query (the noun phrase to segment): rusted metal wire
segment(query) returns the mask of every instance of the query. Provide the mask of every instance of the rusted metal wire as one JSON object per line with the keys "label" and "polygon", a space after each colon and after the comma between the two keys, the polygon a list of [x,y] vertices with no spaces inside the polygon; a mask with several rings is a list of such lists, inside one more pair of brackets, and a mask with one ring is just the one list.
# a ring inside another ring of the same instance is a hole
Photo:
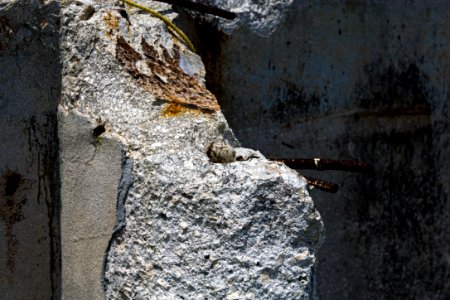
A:
{"label": "rusted metal wire", "polygon": [[195,2],[188,0],[154,0],[157,1],[162,2],[174,5],[192,10],[217,16],[227,19],[232,20],[236,18],[236,14],[232,12],[205,4]]}
{"label": "rusted metal wire", "polygon": [[321,171],[328,170],[337,170],[353,172],[370,172],[372,168],[368,163],[360,161],[350,160],[335,160],[331,159],[309,158],[269,158],[272,160],[282,162],[292,169],[308,169]]}
{"label": "rusted metal wire", "polygon": [[335,193],[338,191],[339,187],[337,184],[319,179],[315,178],[309,177],[304,176],[310,186],[312,186],[318,189],[326,192]]}
{"label": "rusted metal wire", "polygon": [[[270,160],[275,161],[281,162],[290,168],[298,170],[303,169],[318,170],[316,171],[335,170],[355,172],[368,173],[372,171],[372,166],[365,162],[352,160],[339,160],[315,158],[269,158]],[[309,185],[326,192],[335,193],[338,191],[339,187],[337,184],[319,179],[305,176],[305,178]]]}

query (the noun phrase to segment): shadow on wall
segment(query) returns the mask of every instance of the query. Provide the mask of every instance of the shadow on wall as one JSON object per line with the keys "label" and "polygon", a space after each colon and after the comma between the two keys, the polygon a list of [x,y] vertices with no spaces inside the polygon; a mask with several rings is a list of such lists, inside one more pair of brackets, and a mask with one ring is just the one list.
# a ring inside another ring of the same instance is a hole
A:
{"label": "shadow on wall", "polygon": [[[392,296],[403,299],[414,298],[440,298],[445,296],[445,279],[448,273],[443,249],[446,245],[444,231],[446,227],[445,207],[447,197],[442,189],[442,183],[439,177],[439,170],[436,165],[438,156],[434,143],[433,122],[430,99],[434,98],[432,85],[429,80],[414,63],[385,68],[381,72],[375,63],[365,68],[365,84],[356,84],[355,95],[355,106],[363,110],[354,114],[346,120],[348,127],[353,128],[360,126],[366,130],[349,135],[343,135],[334,140],[334,146],[344,152],[348,145],[354,145],[353,154],[363,160],[372,162],[375,168],[373,177],[359,176],[346,179],[343,195],[347,199],[344,203],[345,209],[342,231],[344,241],[350,245],[357,261],[348,260],[348,265],[340,266],[342,276],[347,277],[346,273],[357,264],[359,271],[356,288],[367,289],[369,298],[379,295],[388,298]],[[323,249],[325,264],[329,255],[337,245],[332,245]],[[353,290],[349,295],[358,295],[358,291],[347,282],[349,289]],[[329,210],[329,201],[320,204],[325,211]],[[324,279],[329,274],[322,274]],[[326,298],[333,298],[330,293]]]}
{"label": "shadow on wall", "polygon": [[450,6],[424,3],[396,3],[391,6],[383,6],[370,1],[364,4],[345,4],[325,5],[317,1],[308,5],[296,4],[276,32],[269,37],[260,37],[243,27],[227,36],[213,24],[181,14],[180,23],[193,39],[205,63],[208,85],[216,95],[231,126],[243,146],[256,148],[269,157],[314,157],[364,160],[375,166],[373,175],[346,174],[335,171],[317,174],[312,171],[301,171],[302,175],[322,178],[340,184],[341,190],[335,195],[312,190],[312,196],[323,218],[328,234],[321,251],[317,271],[317,294],[322,299],[444,299],[450,297],[448,284],[449,268],[447,260],[450,231],[448,193],[450,175],[448,89],[450,74],[448,70],[450,35],[442,28],[448,28],[446,18]]}
{"label": "shadow on wall", "polygon": [[57,1],[42,5],[37,1],[15,1],[0,4],[0,160],[0,287],[2,299],[55,299],[59,298],[60,276],[59,247],[59,214],[57,118],[56,114],[61,87],[61,70],[59,52],[59,5]]}

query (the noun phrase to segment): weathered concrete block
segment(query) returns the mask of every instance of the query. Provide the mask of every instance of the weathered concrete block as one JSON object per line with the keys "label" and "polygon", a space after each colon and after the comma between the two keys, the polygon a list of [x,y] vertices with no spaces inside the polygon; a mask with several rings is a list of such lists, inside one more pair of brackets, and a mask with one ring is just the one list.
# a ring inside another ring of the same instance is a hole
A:
{"label": "weathered concrete block", "polygon": [[[313,284],[315,255],[323,236],[323,226],[305,187],[305,181],[294,172],[280,164],[268,161],[261,154],[249,149],[236,148],[235,155],[242,157],[239,161],[227,159],[228,163],[214,163],[207,155],[209,146],[216,141],[225,141],[235,148],[238,144],[220,111],[214,96],[204,88],[202,75],[204,70],[200,60],[171,35],[159,20],[132,9],[114,6],[112,1],[96,3],[78,1],[68,3],[63,9],[62,53],[64,66],[63,71],[62,109],[70,112],[76,110],[94,120],[106,121],[106,132],[123,144],[125,156],[122,162],[118,198],[117,226],[109,246],[104,271],[104,286],[107,298],[144,299],[220,298],[237,299],[291,298],[308,299],[315,293]],[[168,13],[169,5],[159,5],[171,19],[177,14]],[[89,19],[85,16],[87,5],[92,5]],[[94,147],[85,142],[88,154]],[[151,1],[142,2],[154,5]]]}

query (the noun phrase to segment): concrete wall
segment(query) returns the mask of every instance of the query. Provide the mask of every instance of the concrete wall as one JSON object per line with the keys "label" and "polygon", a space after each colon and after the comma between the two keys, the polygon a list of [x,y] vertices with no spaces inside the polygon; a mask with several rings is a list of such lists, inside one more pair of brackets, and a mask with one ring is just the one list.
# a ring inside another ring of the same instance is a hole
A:
{"label": "concrete wall", "polygon": [[35,1],[5,1],[0,7],[0,211],[0,299],[105,299],[101,280],[105,256],[115,223],[115,214],[121,166],[121,147],[119,142],[106,134],[99,137],[92,135],[97,124],[88,117],[74,112],[66,113],[61,109],[58,121],[57,110],[62,88],[62,71],[60,49],[60,8],[58,3],[53,1],[45,5]]}
{"label": "concrete wall", "polygon": [[37,2],[26,1],[0,4],[0,238],[0,299],[49,299],[58,295],[59,277],[59,246],[57,170],[57,124],[56,115],[61,85],[61,68],[59,62],[59,9],[55,2],[42,6]]}
{"label": "concrete wall", "polygon": [[[251,299],[281,298],[309,299],[314,296],[315,257],[323,237],[323,224],[306,189],[306,181],[284,165],[269,161],[252,149],[232,148],[238,143],[221,112],[216,99],[203,85],[204,69],[200,57],[190,52],[173,37],[161,20],[117,5],[119,1],[68,0],[60,1],[0,1],[0,226],[0,299],[126,299],[204,298]],[[168,4],[159,4],[156,9],[174,19]],[[207,151],[213,143],[224,146],[215,151]],[[227,163],[211,159],[225,155]]]}
{"label": "concrete wall", "polygon": [[[275,25],[262,31],[239,24],[230,35],[214,32],[209,24],[196,29],[197,43],[209,68],[209,84],[215,89],[226,115],[243,145],[255,147],[269,156],[350,158],[368,161],[375,166],[374,174],[358,175],[333,172],[315,175],[342,184],[339,194],[331,195],[313,191],[313,197],[325,221],[328,237],[322,251],[316,276],[319,296],[325,299],[401,299],[420,298],[444,299],[447,295],[449,227],[448,183],[450,178],[448,87],[449,77],[449,5],[443,1],[392,1],[331,2],[325,1],[281,1],[284,10],[277,10]],[[81,40],[67,39],[67,53],[80,51],[79,57],[98,61],[106,74],[101,89],[83,74],[66,79],[75,96],[84,93],[85,97],[65,102],[66,107],[80,105],[91,119],[75,114],[62,115],[60,130],[61,149],[76,149],[61,155],[61,175],[58,169],[57,106],[61,89],[61,74],[58,33],[59,7],[53,2],[25,1],[0,1],[0,222],[0,290],[4,299],[59,298],[61,285],[66,298],[76,298],[83,291],[86,298],[100,298],[101,260],[106,249],[108,228],[112,230],[113,206],[119,178],[120,149],[118,141],[95,139],[91,134],[94,117],[102,113],[114,119],[114,130],[134,141],[130,145],[141,145],[144,136],[152,147],[164,139],[155,124],[167,124],[176,134],[179,152],[188,154],[183,129],[174,119],[159,119],[162,103],[142,91],[132,101],[146,113],[129,115],[128,97],[116,98],[126,90],[123,81],[119,92],[111,90],[108,80],[114,75],[118,83],[126,76],[107,51],[114,28],[91,27],[84,12],[91,11],[81,0],[67,9],[62,22],[81,22],[65,36],[76,35],[80,28],[86,30]],[[111,292],[135,294],[154,281],[138,279],[130,291],[123,278],[145,270],[137,264],[131,266],[117,245],[111,249],[110,261],[109,276]],[[220,114],[214,119],[205,118],[205,128],[214,128],[204,133],[193,123],[193,134],[203,134],[192,152],[208,168],[223,168],[211,165],[202,149],[228,129]],[[76,55],[68,56],[73,73],[85,67],[89,75],[100,75],[94,64],[79,64]],[[93,15],[98,24],[114,14],[124,31],[129,23],[115,11]],[[134,134],[128,121],[140,122],[153,130],[150,135]],[[166,166],[143,146],[142,166],[147,156],[155,160],[150,166]],[[140,239],[143,226],[139,225],[124,245],[135,247],[132,241]],[[65,193],[62,209],[63,222],[59,222],[59,192]],[[126,102],[116,117],[116,106],[110,99]],[[314,259],[305,258],[310,281]],[[61,233],[63,254],[62,281],[59,253]],[[159,23],[150,18],[143,32]],[[308,206],[315,223],[321,224],[312,207]],[[63,180],[62,189],[58,189],[59,175],[71,180]],[[303,285],[314,291],[313,283],[303,280]],[[150,203],[139,207],[145,216]],[[136,41],[142,40],[138,30],[132,34]],[[153,243],[140,245],[145,252]],[[138,25],[143,16],[131,18]],[[172,38],[164,31],[165,43]],[[134,220],[132,209],[128,209],[130,220]],[[152,192],[159,195],[158,184]],[[79,176],[80,182],[70,181]],[[144,292],[154,291],[147,286]]]}
{"label": "concrete wall", "polygon": [[[301,171],[305,174],[340,183],[342,189],[335,195],[313,191],[312,195],[325,223],[328,237],[321,251],[317,275],[318,295],[323,299],[412,299],[443,299],[449,293],[448,284],[449,205],[448,201],[450,172],[449,134],[450,32],[450,5],[445,1],[317,1],[277,1],[272,10],[249,1],[213,1],[219,6],[238,12],[239,20],[234,22],[201,20],[203,25],[182,21],[192,37],[197,34],[196,43],[205,61],[208,83],[218,97],[223,110],[235,133],[244,146],[253,147],[270,157],[315,157],[362,160],[371,163],[375,170],[373,174],[359,175],[335,172],[318,173]],[[255,27],[257,20],[267,18],[266,11],[275,17]],[[217,25],[227,33],[214,29]],[[281,9],[282,17],[276,15]]]}

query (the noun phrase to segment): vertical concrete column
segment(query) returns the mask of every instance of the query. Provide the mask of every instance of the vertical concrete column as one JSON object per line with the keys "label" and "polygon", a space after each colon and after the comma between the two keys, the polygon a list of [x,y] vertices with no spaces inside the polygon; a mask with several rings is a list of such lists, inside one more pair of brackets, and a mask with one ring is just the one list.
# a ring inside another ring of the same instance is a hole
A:
{"label": "vertical concrete column", "polygon": [[58,212],[57,127],[57,107],[61,83],[61,70],[59,62],[59,7],[57,1],[49,1],[45,6],[36,1],[1,1],[0,8],[0,290],[2,299],[49,299],[58,297],[59,276],[58,241]]}

